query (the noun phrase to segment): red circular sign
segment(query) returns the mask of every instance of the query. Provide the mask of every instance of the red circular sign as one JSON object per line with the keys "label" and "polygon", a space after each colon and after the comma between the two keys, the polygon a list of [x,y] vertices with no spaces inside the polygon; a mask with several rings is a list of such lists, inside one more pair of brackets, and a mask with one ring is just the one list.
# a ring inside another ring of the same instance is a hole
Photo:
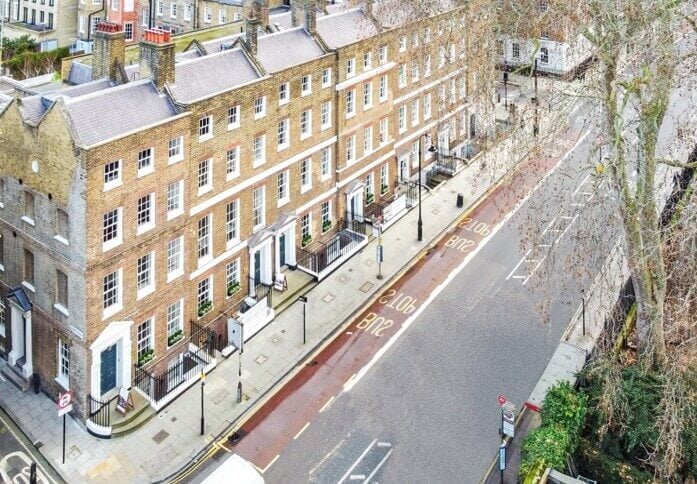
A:
{"label": "red circular sign", "polygon": [[59,394],[58,402],[57,403],[59,408],[61,409],[66,407],[71,404],[72,398],[72,396],[70,392],[66,392],[66,393]]}
{"label": "red circular sign", "polygon": [[499,395],[498,400],[500,404],[501,405],[503,406],[506,402],[507,401],[504,395]]}

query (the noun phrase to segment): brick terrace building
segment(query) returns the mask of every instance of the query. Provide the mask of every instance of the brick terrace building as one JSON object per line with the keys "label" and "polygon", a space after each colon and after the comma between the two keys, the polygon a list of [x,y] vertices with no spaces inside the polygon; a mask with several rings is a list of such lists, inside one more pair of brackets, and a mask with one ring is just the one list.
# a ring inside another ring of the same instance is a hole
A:
{"label": "brick terrace building", "polygon": [[[308,7],[268,18],[265,3],[256,1],[245,34],[190,46],[190,50],[176,56],[168,32],[146,30],[139,66],[124,66],[124,34],[117,24],[102,23],[97,27],[91,80],[54,92],[14,100],[2,96],[0,170],[0,351],[24,378],[38,372],[43,390],[51,396],[68,387],[77,395],[77,410],[93,433],[109,436],[111,429],[94,415],[122,387],[134,387],[158,409],[194,382],[201,370],[216,365],[216,351],[226,346],[229,320],[244,322],[246,340],[275,317],[265,293],[292,268],[321,279],[368,242],[364,223],[382,217],[386,224],[407,209],[419,150],[436,143],[442,156],[459,151],[475,133],[474,114],[468,111],[463,64],[458,54],[464,30],[454,10],[416,21],[379,25],[370,8]],[[426,157],[423,168],[436,165],[436,157]],[[135,70],[140,80],[128,82]]]}

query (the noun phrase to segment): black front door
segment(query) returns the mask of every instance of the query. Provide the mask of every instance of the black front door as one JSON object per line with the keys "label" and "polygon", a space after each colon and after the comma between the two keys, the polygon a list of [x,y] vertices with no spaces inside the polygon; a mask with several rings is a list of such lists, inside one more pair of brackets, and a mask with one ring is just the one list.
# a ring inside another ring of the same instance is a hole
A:
{"label": "black front door", "polygon": [[261,284],[261,255],[260,251],[256,251],[254,255],[254,281],[255,287]]}
{"label": "black front door", "polygon": [[100,393],[103,395],[116,387],[116,345],[115,343],[101,352],[101,372]]}
{"label": "black front door", "polygon": [[280,262],[280,266],[282,266],[286,265],[286,235],[282,234],[279,239],[279,249],[280,253],[279,256]]}

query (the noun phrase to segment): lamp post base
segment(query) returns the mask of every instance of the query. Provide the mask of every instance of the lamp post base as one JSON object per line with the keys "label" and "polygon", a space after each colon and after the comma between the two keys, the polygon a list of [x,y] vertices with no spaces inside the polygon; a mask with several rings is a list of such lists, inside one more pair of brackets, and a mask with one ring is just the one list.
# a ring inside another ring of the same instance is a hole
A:
{"label": "lamp post base", "polygon": [[417,239],[418,241],[422,241],[423,239],[423,226],[422,221],[423,220],[419,219],[417,225]]}

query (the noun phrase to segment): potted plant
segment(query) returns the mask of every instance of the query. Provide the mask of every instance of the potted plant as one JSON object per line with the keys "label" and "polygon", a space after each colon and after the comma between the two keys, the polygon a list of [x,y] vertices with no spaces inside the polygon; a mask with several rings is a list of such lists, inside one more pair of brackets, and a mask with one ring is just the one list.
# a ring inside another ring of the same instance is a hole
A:
{"label": "potted plant", "polygon": [[301,242],[302,247],[304,247],[308,245],[312,242],[312,238],[310,234],[306,234],[302,236],[302,244]]}
{"label": "potted plant", "polygon": [[371,204],[374,200],[374,194],[370,193],[366,195],[366,205],[367,205]]}
{"label": "potted plant", "polygon": [[211,310],[212,308],[212,301],[205,301],[199,306],[198,311],[198,316],[201,317]]}
{"label": "potted plant", "polygon": [[241,286],[239,282],[240,281],[233,281],[227,288],[227,295],[230,296],[234,295],[236,293],[240,290]]}
{"label": "potted plant", "polygon": [[180,329],[169,335],[167,340],[168,342],[168,346],[171,346],[183,338],[184,334],[182,329]]}
{"label": "potted plant", "polygon": [[330,220],[325,220],[323,223],[322,228],[323,232],[327,232],[332,226],[332,221]]}
{"label": "potted plant", "polygon": [[383,195],[387,193],[389,189],[389,186],[387,184],[383,184],[381,187],[381,194]]}
{"label": "potted plant", "polygon": [[153,360],[154,358],[154,351],[153,349],[149,349],[144,352],[138,356],[138,366],[140,367]]}

